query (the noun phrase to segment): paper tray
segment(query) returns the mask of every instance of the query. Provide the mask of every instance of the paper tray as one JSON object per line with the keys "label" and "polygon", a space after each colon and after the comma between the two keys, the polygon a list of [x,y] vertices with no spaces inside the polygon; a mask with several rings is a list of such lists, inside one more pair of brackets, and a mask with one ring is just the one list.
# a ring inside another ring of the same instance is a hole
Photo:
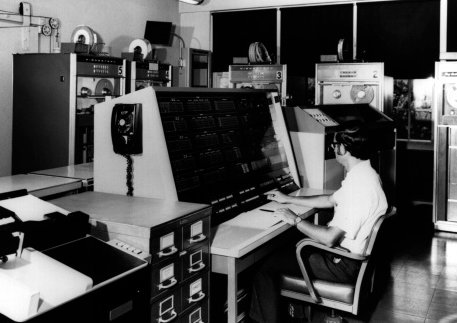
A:
{"label": "paper tray", "polygon": [[92,278],[93,282],[94,288],[101,286],[139,269],[147,265],[147,262],[126,253],[92,236],[88,236],[81,239],[76,240],[69,243],[45,250],[43,253],[76,270]]}

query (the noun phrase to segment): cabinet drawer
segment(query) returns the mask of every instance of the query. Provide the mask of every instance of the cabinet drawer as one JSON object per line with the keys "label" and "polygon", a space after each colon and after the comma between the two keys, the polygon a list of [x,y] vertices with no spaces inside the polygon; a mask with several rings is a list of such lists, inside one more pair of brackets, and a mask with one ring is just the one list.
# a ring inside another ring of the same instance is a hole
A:
{"label": "cabinet drawer", "polygon": [[178,256],[182,245],[181,237],[181,229],[179,226],[179,221],[159,229],[151,231],[150,246],[151,259],[151,263],[154,264],[160,261]]}
{"label": "cabinet drawer", "polygon": [[157,301],[151,306],[151,323],[160,323],[171,322],[169,323],[179,322],[178,315],[181,311],[180,296],[180,290],[176,289],[174,292],[168,293]]}
{"label": "cabinet drawer", "polygon": [[183,242],[182,240],[184,250],[193,247],[199,243],[204,241],[208,241],[210,232],[210,223],[208,217],[202,217],[204,218],[193,219],[188,221],[184,221],[182,226],[183,234]]}
{"label": "cabinet drawer", "polygon": [[198,303],[198,305],[194,307],[192,307],[181,315],[180,322],[181,323],[208,323],[209,321],[209,305],[208,300],[204,300],[203,302]]}
{"label": "cabinet drawer", "polygon": [[164,292],[174,288],[176,286],[182,281],[181,270],[181,265],[178,257],[177,258],[162,262],[152,267],[151,288],[151,298],[154,298]]}
{"label": "cabinet drawer", "polygon": [[188,308],[202,301],[203,300],[208,299],[208,294],[209,288],[208,284],[209,278],[209,273],[208,271],[204,274],[191,279],[187,283],[182,284],[181,291],[181,308],[183,312]]}
{"label": "cabinet drawer", "polygon": [[204,270],[209,268],[210,263],[209,248],[208,244],[201,244],[195,248],[187,250],[185,254],[181,258],[182,280],[185,280],[195,275],[202,273]]}

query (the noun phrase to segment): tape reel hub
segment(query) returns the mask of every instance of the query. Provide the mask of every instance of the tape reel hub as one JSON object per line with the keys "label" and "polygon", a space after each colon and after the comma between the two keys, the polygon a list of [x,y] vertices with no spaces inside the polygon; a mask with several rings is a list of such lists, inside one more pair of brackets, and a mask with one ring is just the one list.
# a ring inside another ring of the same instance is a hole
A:
{"label": "tape reel hub", "polygon": [[370,103],[373,101],[374,97],[374,90],[371,86],[367,85],[354,85],[351,87],[350,94],[351,100],[355,103]]}
{"label": "tape reel hub", "polygon": [[337,99],[341,98],[341,94],[342,95],[340,90],[335,90],[334,92],[333,90],[332,96],[336,99]]}

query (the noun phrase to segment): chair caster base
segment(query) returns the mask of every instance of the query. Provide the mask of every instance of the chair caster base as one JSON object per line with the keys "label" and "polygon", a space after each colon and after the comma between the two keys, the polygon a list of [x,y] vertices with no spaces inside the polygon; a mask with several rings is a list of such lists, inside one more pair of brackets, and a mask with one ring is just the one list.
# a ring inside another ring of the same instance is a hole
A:
{"label": "chair caster base", "polygon": [[333,315],[326,315],[324,319],[324,323],[343,323],[343,318],[341,316],[335,315],[331,314]]}
{"label": "chair caster base", "polygon": [[311,322],[311,306],[298,303],[289,303],[288,306],[288,313],[291,318],[299,320],[301,322]]}

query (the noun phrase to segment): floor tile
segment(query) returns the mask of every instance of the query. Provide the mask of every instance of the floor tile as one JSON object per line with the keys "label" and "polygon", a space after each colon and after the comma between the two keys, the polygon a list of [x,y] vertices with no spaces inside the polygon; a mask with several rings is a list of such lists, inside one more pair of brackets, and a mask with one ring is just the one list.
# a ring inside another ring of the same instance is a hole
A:
{"label": "floor tile", "polygon": [[447,305],[454,306],[457,310],[457,292],[439,289],[435,289],[435,291],[432,299],[432,303],[442,304]]}
{"label": "floor tile", "polygon": [[454,315],[455,321],[453,322],[457,322],[457,315],[455,315],[457,311],[457,310],[454,304],[451,305],[447,304],[432,303],[427,313],[427,318],[438,320]]}
{"label": "floor tile", "polygon": [[432,288],[436,286],[441,276],[437,275],[431,274],[425,271],[414,271],[410,269],[412,268],[403,267],[398,273],[395,277],[395,282],[404,282],[410,284]]}
{"label": "floor tile", "polygon": [[431,302],[432,298],[434,294],[434,289],[427,286],[414,284],[409,283],[395,280],[395,281],[391,283],[386,287],[386,291],[382,297],[382,299],[388,298],[399,297],[408,298],[406,297],[416,298],[422,300],[426,302]]}
{"label": "floor tile", "polygon": [[395,295],[390,298],[384,298],[379,301],[378,305],[379,309],[389,309],[395,312],[421,317],[425,319],[430,303],[431,299],[427,299],[409,296],[401,296]]}
{"label": "floor tile", "polygon": [[389,322],[402,323],[423,323],[425,319],[423,317],[419,317],[389,310],[377,309],[370,318],[369,323],[385,323]]}
{"label": "floor tile", "polygon": [[448,279],[444,277],[440,277],[440,278],[436,286],[437,289],[440,289],[452,291],[456,291],[457,293],[457,280],[455,279]]}

